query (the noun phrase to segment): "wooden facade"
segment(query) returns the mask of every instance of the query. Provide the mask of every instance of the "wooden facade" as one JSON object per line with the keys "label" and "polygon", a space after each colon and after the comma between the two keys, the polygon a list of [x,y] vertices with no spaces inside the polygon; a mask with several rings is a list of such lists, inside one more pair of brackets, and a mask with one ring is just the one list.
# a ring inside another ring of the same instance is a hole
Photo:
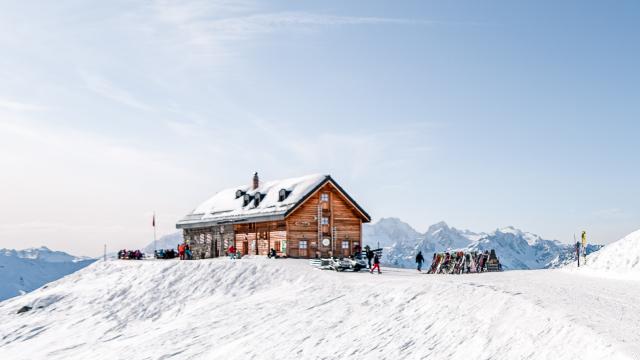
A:
{"label": "wooden facade", "polygon": [[190,245],[195,258],[199,259],[227,255],[229,247],[233,245],[242,255],[267,255],[270,249],[275,249],[278,255],[283,257],[306,258],[335,256],[339,257],[352,255],[362,245],[362,222],[370,222],[370,217],[344,191],[331,177],[327,176],[326,181],[321,182],[279,219],[267,220],[258,219],[254,221],[244,219],[236,223],[231,223],[198,227],[198,224],[183,229],[184,241]]}

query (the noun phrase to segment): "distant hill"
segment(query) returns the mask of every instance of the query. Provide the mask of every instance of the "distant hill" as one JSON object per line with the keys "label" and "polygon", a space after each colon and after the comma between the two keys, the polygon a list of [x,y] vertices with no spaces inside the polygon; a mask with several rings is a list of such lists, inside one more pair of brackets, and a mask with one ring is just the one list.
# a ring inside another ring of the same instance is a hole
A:
{"label": "distant hill", "polygon": [[62,277],[81,269],[94,262],[96,260],[84,257],[76,257],[64,252],[51,250],[45,247],[20,250],[6,249],[0,249],[0,301],[34,290],[49,282],[54,281]]}
{"label": "distant hill", "polygon": [[150,242],[147,246],[144,247],[143,252],[149,256],[153,256],[154,253],[154,249],[176,249],[177,245],[183,242],[182,234],[181,230],[177,232],[173,233],[160,237],[156,242],[154,248],[154,241]]}

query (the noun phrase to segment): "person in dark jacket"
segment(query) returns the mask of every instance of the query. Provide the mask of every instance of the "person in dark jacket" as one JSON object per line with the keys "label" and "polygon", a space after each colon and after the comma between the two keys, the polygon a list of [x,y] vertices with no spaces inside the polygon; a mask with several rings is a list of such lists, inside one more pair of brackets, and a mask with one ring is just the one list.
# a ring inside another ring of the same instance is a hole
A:
{"label": "person in dark jacket", "polygon": [[380,274],[381,274],[380,266],[380,262],[379,258],[377,254],[374,254],[373,260],[373,264],[374,264],[370,271],[370,273],[374,273],[372,272],[377,269],[379,275]]}
{"label": "person in dark jacket", "polygon": [[415,260],[417,264],[417,269],[420,273],[422,268],[422,267],[424,260],[425,262],[424,256],[423,256],[421,251],[419,251],[417,255]]}
{"label": "person in dark jacket", "polygon": [[366,255],[368,262],[368,268],[371,269],[372,267],[372,260],[374,257],[374,253],[371,249],[367,247],[366,251]]}

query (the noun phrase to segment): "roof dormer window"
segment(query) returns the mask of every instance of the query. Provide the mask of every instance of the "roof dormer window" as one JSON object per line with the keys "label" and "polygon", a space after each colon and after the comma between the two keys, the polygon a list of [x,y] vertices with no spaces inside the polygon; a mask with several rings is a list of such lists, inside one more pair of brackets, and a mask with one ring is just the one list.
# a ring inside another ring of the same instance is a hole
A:
{"label": "roof dormer window", "polygon": [[237,199],[245,195],[245,191],[241,190],[237,190],[235,194],[235,198]]}
{"label": "roof dormer window", "polygon": [[254,206],[256,207],[259,205],[266,195],[259,192],[256,192],[253,196],[254,202]]}
{"label": "roof dormer window", "polygon": [[245,193],[243,196],[243,207],[248,205],[251,201],[252,200],[252,196],[248,194]]}
{"label": "roof dormer window", "polygon": [[278,201],[281,202],[285,200],[289,195],[291,192],[290,190],[282,189],[280,189],[278,195]]}

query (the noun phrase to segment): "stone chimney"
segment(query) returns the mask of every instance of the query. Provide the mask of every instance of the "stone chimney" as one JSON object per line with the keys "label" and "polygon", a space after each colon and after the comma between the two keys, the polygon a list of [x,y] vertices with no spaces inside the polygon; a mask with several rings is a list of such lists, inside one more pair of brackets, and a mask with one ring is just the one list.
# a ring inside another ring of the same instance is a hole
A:
{"label": "stone chimney", "polygon": [[255,172],[253,178],[253,188],[254,190],[258,188],[259,186],[259,181],[258,172]]}

